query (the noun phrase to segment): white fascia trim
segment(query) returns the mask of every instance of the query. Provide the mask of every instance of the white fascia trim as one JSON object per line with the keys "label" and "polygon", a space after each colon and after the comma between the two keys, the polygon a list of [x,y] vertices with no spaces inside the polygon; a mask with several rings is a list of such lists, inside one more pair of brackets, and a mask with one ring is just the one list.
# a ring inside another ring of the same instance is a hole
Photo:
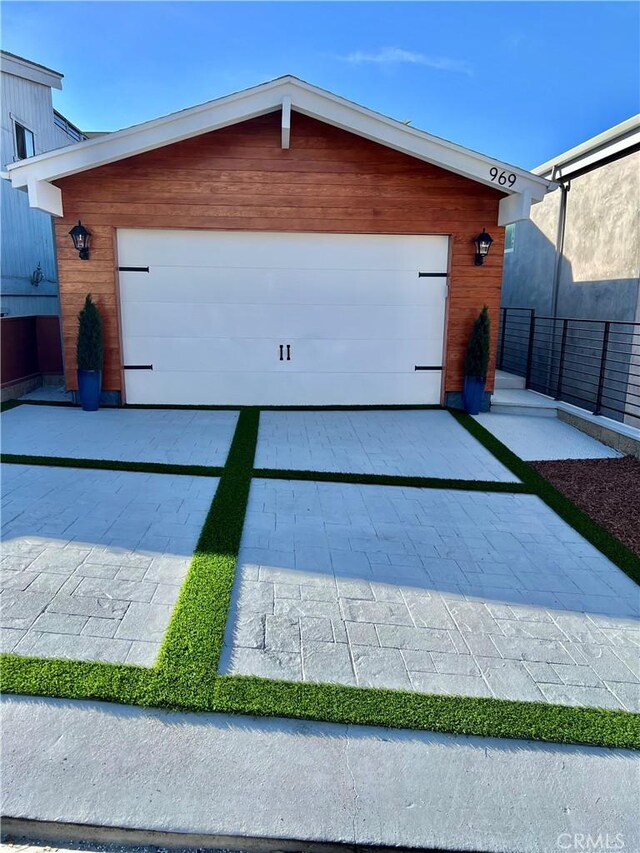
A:
{"label": "white fascia trim", "polygon": [[[409,126],[297,80],[299,90],[293,98],[293,105],[295,110],[432,164],[449,170],[508,194],[517,194],[527,188],[535,200],[541,200],[546,193],[557,186],[554,182],[476,152]],[[516,174],[516,187],[501,186],[491,179],[490,170],[495,166],[499,171]]]}
{"label": "white fascia trim", "polygon": [[568,178],[574,173],[598,162],[640,144],[640,113],[623,122],[544,163],[532,170],[534,174],[545,177],[550,176],[554,173],[559,177]]}
{"label": "white fascia trim", "polygon": [[281,136],[281,146],[283,150],[289,149],[290,145],[291,121],[291,98],[288,96],[284,96],[282,102]]}
{"label": "white fascia trim", "polygon": [[42,85],[61,90],[63,75],[39,65],[19,57],[10,55],[4,52],[0,52],[0,70],[4,73]]}
{"label": "white fascia trim", "polygon": [[[546,179],[464,148],[374,112],[292,77],[284,77],[238,93],[139,125],[42,154],[7,166],[14,187],[22,187],[55,180],[171,144],[281,109],[285,121],[286,104],[301,113],[497,189],[508,196],[526,193],[529,200],[538,201],[558,185]],[[514,187],[502,186],[491,180],[491,168],[517,175]],[[283,122],[283,144],[285,140],[285,130]]]}
{"label": "white fascia trim", "polygon": [[232,95],[148,122],[81,142],[71,146],[53,150],[12,164],[7,165],[14,186],[25,186],[30,176],[40,180],[55,180],[162,147],[274,111],[281,108],[283,94],[274,89],[274,83]]}

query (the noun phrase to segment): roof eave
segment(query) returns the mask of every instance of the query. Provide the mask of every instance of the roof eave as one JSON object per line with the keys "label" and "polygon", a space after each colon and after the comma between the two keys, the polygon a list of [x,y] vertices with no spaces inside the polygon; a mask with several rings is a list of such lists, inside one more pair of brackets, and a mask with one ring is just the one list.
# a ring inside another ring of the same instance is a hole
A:
{"label": "roof eave", "polygon": [[[294,110],[425,161],[501,191],[508,197],[514,195],[526,196],[529,205],[542,199],[547,192],[556,187],[554,182],[421,131],[348,101],[290,76],[286,76],[234,94],[151,121],[8,165],[13,187],[33,186],[53,181],[250,119],[282,108],[283,100],[290,98]],[[512,185],[500,183],[502,173],[513,178]],[[513,202],[508,209],[516,210]]]}
{"label": "roof eave", "polygon": [[640,114],[637,114],[618,124],[532,169],[532,173],[542,177],[559,173],[566,177],[577,170],[606,159],[611,156],[636,146],[640,141]]}
{"label": "roof eave", "polygon": [[0,51],[0,70],[4,73],[19,77],[51,88],[62,89],[62,84],[63,74],[47,67],[6,51]]}

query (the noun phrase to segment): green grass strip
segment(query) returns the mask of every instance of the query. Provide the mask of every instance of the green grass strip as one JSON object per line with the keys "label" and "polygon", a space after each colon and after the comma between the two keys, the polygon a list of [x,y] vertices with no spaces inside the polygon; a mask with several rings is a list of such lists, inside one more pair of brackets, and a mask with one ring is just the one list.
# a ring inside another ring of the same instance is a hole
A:
{"label": "green grass strip", "polygon": [[530,491],[542,499],[552,510],[638,584],[640,582],[640,558],[621,542],[578,507],[529,465],[514,453],[475,419],[462,412],[451,410],[451,413],[461,425],[528,487]]}
{"label": "green grass strip", "polygon": [[3,692],[73,699],[92,699],[146,706],[152,705],[154,677],[153,670],[124,664],[109,664],[102,662],[49,659],[3,654],[0,658],[0,670]]}
{"label": "green grass strip", "polygon": [[224,469],[216,466],[187,465],[169,463],[139,462],[115,460],[90,459],[66,457],[32,456],[28,455],[0,453],[0,462],[7,464],[20,464],[53,467],[62,467],[136,472],[143,473],[175,474],[182,475],[217,477],[221,475]]}
{"label": "green grass strip", "polygon": [[331,482],[352,484],[408,487],[426,489],[441,489],[486,492],[519,493],[531,493],[531,488],[522,483],[493,481],[470,480],[409,476],[340,472],[318,472],[302,470],[274,469],[254,469],[253,476],[257,478],[305,481]]}
{"label": "green grass strip", "polygon": [[567,743],[577,742],[587,744],[636,749],[640,749],[640,717],[627,712],[472,697],[422,694],[413,692],[297,682],[284,682],[237,676],[219,676],[215,683],[215,709],[238,713],[319,720],[330,722],[412,729],[481,736],[539,740]]}
{"label": "green grass strip", "polygon": [[187,695],[197,696],[217,672],[228,614],[249,493],[259,425],[259,409],[243,409],[240,414],[223,473],[199,539],[186,581],[183,587],[159,657],[159,682],[178,692],[181,703]]}
{"label": "green grass strip", "polygon": [[7,411],[22,405],[22,401],[15,399],[11,399],[13,400],[8,400],[0,403],[0,413]]}
{"label": "green grass strip", "polygon": [[174,666],[166,660],[153,669],[93,662],[50,660],[4,655],[2,659],[3,690],[7,693],[52,696],[70,699],[90,699],[180,711],[209,712],[278,717],[441,732],[445,733],[563,743],[575,743],[613,748],[640,749],[640,716],[621,711],[460,696],[441,696],[398,691],[301,682],[282,682],[253,677],[216,675],[213,663],[202,658],[199,666]]}

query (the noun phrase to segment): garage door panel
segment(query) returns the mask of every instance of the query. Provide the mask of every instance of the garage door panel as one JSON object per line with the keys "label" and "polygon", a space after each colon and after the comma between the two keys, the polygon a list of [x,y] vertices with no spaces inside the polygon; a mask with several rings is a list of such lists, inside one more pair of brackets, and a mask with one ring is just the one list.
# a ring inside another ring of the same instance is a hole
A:
{"label": "garage door panel", "polygon": [[[280,357],[280,344],[271,339],[207,338],[173,338],[169,348],[165,338],[129,338],[125,353],[125,364],[138,365],[152,365],[154,373],[182,371],[186,373],[229,372],[247,373],[260,367],[262,372],[368,372],[372,364],[376,364],[379,372],[390,373],[414,370],[415,365],[440,365],[441,354],[435,347],[429,348],[421,339],[333,340],[317,340],[309,339],[289,342],[289,357],[287,361],[287,344],[282,344],[283,361]],[[386,355],[380,360],[381,349]]]}
{"label": "garage door panel", "polygon": [[440,294],[444,298],[446,278],[418,278],[416,271],[362,270],[304,270],[300,269],[259,271],[248,267],[221,269],[193,267],[180,271],[173,267],[151,266],[149,273],[120,272],[124,302],[139,302],[188,303],[293,305],[298,304],[425,305],[431,305],[435,294]]}
{"label": "garage door panel", "polygon": [[285,343],[289,340],[312,337],[374,339],[384,336],[390,338],[428,338],[435,335],[441,340],[441,326],[434,317],[416,310],[414,306],[369,306],[364,310],[362,306],[346,305],[337,309],[333,306],[290,306],[266,315],[264,306],[248,305],[182,304],[178,312],[173,304],[147,303],[128,303],[123,323],[124,337],[140,332],[164,329],[166,338],[182,337],[213,338],[230,336],[242,338],[263,337],[266,323],[273,339]]}
{"label": "garage door panel", "polygon": [[118,233],[118,256],[120,266],[173,266],[181,269],[191,266],[204,266],[226,268],[251,266],[258,270],[280,268],[370,270],[391,269],[446,271],[448,264],[448,245],[446,237],[418,235],[370,235],[255,232],[137,229],[120,229]]}
{"label": "garage door panel", "polygon": [[153,371],[132,371],[127,380],[127,401],[145,404],[166,404],[169,399],[173,405],[246,405],[249,398],[252,405],[384,405],[390,403],[410,405],[437,401],[440,393],[440,373],[393,374],[365,373],[301,373],[277,374],[262,372],[196,374],[193,382],[185,382],[185,372],[172,372],[157,374]]}
{"label": "garage door panel", "polygon": [[125,370],[127,401],[145,403],[257,405],[407,404],[440,402],[441,369],[415,372],[415,365],[441,368],[447,277],[432,275],[446,270],[447,237],[399,236],[126,230],[118,232],[119,265],[149,267],[149,272],[120,272],[124,365],[153,365],[153,370]]}

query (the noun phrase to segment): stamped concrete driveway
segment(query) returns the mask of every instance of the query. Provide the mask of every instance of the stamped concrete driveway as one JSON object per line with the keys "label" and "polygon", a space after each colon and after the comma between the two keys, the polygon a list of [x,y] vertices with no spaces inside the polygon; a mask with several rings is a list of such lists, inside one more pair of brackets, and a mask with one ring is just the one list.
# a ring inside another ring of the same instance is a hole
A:
{"label": "stamped concrete driveway", "polygon": [[534,496],[277,480],[253,480],[222,664],[223,671],[264,677],[510,699],[640,710],[639,602],[637,585]]}
{"label": "stamped concrete driveway", "polygon": [[459,424],[448,412],[437,410],[369,410],[363,411],[266,411],[261,413],[260,428],[255,464],[259,468],[376,474],[479,480],[516,481],[515,477]]}
{"label": "stamped concrete driveway", "polygon": [[75,407],[35,406],[23,405],[2,414],[2,449],[4,453],[43,456],[218,466],[224,466],[239,413],[232,411],[102,409],[97,412],[85,412]]}
{"label": "stamped concrete driveway", "polygon": [[[268,677],[638,710],[640,684],[638,615],[640,607],[636,585],[533,495],[285,480],[254,479],[251,488],[221,671]],[[218,482],[212,478],[6,464],[3,471],[2,648],[23,654],[152,664],[154,660]],[[516,479],[445,411],[262,412],[255,467],[512,481]],[[2,414],[4,452],[219,465],[226,459],[238,413],[117,409],[87,414],[76,409],[24,406]]]}
{"label": "stamped concrete driveway", "polygon": [[169,621],[218,481],[214,478],[16,465],[2,465],[2,563],[0,569],[0,643],[2,651],[26,655],[153,665]]}

